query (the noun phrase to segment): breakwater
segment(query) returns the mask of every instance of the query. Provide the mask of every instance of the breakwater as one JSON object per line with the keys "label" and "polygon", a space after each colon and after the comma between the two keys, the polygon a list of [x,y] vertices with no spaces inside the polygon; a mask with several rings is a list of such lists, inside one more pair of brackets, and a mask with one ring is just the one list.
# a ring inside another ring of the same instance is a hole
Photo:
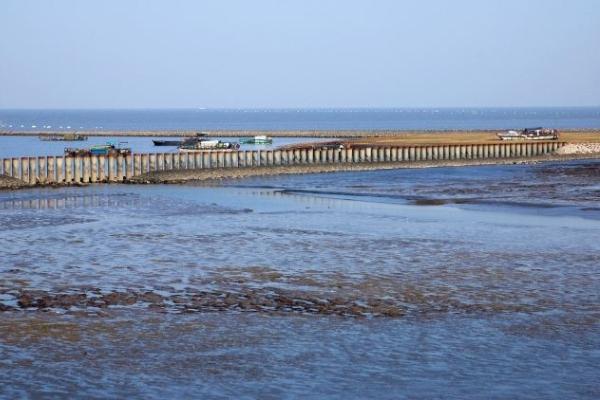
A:
{"label": "breakwater", "polygon": [[348,148],[316,148],[237,151],[205,151],[178,153],[152,153],[121,155],[57,156],[6,158],[0,163],[0,175],[11,177],[32,186],[37,185],[67,185],[106,182],[127,182],[133,178],[154,172],[165,171],[208,169],[318,165],[395,163],[428,161],[482,160],[535,157],[552,153],[568,143],[549,140],[537,142],[513,142],[395,146],[364,146]]}

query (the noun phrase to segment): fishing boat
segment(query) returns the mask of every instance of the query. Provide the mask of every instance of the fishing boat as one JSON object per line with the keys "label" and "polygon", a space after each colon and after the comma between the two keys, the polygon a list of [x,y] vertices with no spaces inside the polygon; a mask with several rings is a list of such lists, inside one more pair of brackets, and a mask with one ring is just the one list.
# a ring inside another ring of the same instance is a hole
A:
{"label": "fishing boat", "polygon": [[558,130],[539,127],[537,128],[529,128],[522,130],[522,134],[526,139],[541,140],[556,140],[559,138],[559,134]]}
{"label": "fishing boat", "polygon": [[113,143],[108,143],[101,145],[95,145],[87,149],[69,148],[65,148],[64,153],[67,156],[88,156],[95,155],[99,156],[118,155],[129,155],[132,153],[131,148],[122,147],[123,142],[116,145]]}
{"label": "fishing boat", "polygon": [[153,140],[153,144],[156,146],[167,146],[180,147],[178,146],[193,144],[199,141],[203,138],[207,136],[207,133],[203,132],[199,132],[201,133],[196,133],[196,137],[191,137],[173,140]]}
{"label": "fishing boat", "polygon": [[40,135],[38,136],[39,140],[46,141],[84,141],[88,140],[88,136],[72,133],[67,133],[65,134],[58,134],[44,135]]}
{"label": "fishing boat", "polygon": [[524,139],[521,134],[521,132],[513,130],[508,130],[510,131],[502,132],[498,133],[497,135],[500,139],[505,140],[520,140]]}
{"label": "fishing boat", "polygon": [[152,140],[155,147],[156,146],[172,146],[176,147],[181,146],[184,142],[184,140]]}
{"label": "fishing boat", "polygon": [[239,149],[240,145],[239,143],[231,142],[223,142],[219,140],[201,140],[197,142],[192,144],[186,144],[179,147],[179,152],[189,152],[211,150],[234,150]]}
{"label": "fishing boat", "polygon": [[558,140],[559,136],[558,130],[539,127],[535,128],[527,128],[521,131],[511,130],[505,132],[501,132],[496,135],[502,140]]}
{"label": "fishing boat", "polygon": [[259,135],[249,138],[240,138],[239,141],[242,144],[253,144],[257,145],[268,144],[272,144],[273,140],[272,138],[265,135]]}
{"label": "fishing boat", "polygon": [[153,140],[153,144],[156,146],[167,146],[178,147],[184,145],[189,145],[194,144],[200,141],[202,139],[198,138],[184,138],[186,139],[174,140]]}

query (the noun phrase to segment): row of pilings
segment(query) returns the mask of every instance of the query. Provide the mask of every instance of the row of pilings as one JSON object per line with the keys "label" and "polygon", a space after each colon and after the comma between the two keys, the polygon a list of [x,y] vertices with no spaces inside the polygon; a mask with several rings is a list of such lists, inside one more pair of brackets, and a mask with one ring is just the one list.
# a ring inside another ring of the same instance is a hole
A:
{"label": "row of pilings", "polygon": [[121,155],[59,156],[45,156],[6,158],[0,163],[0,174],[19,179],[31,185],[96,183],[97,182],[125,182],[133,177],[159,171],[198,169],[294,166],[299,165],[324,164],[401,162],[473,160],[534,157],[554,152],[567,143],[554,141],[541,141],[539,142],[511,142],[475,144],[449,144],[410,146],[382,146],[343,148],[330,148],[236,151],[206,151],[175,153],[152,153]]}

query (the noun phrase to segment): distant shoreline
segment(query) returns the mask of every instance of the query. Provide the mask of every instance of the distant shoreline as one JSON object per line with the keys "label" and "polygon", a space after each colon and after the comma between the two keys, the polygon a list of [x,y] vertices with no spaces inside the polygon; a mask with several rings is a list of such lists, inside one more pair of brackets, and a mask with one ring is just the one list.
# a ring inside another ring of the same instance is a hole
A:
{"label": "distant shoreline", "polygon": [[[441,135],[445,134],[462,135],[494,134],[505,129],[473,129],[469,130],[463,129],[438,129],[424,130],[380,129],[366,130],[362,129],[352,130],[343,129],[339,130],[330,130],[325,129],[321,130],[101,130],[79,130],[59,131],[55,130],[33,131],[0,130],[0,136],[47,136],[73,133],[93,137],[113,136],[118,137],[191,137],[201,132],[213,137],[249,137],[259,135],[267,135],[273,137],[342,138],[356,138],[386,136],[424,135]],[[600,142],[600,128],[588,129],[571,128],[573,129],[560,129],[560,131],[569,134],[588,135],[585,140],[590,141],[589,135],[597,135]]]}

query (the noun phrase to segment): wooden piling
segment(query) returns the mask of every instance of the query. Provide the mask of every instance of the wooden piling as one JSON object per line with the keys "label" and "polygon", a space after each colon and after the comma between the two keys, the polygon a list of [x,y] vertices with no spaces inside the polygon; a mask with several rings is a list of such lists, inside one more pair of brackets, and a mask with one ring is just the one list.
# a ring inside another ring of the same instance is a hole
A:
{"label": "wooden piling", "polygon": [[88,154],[88,156],[84,156],[83,161],[83,168],[82,179],[83,183],[90,183],[91,179],[91,158]]}
{"label": "wooden piling", "polygon": [[157,163],[157,158],[156,154],[152,153],[154,154],[150,154],[149,163],[149,170],[150,172],[154,172],[158,170]]}
{"label": "wooden piling", "polygon": [[37,162],[38,158],[36,157],[28,157],[29,177],[28,183],[31,185],[35,185],[36,183],[37,169]]}
{"label": "wooden piling", "polygon": [[37,160],[37,177],[36,182],[42,184],[46,184],[48,180],[47,175],[47,158],[45,157],[38,157]]}
{"label": "wooden piling", "polygon": [[98,178],[98,156],[96,155],[92,155],[91,158],[91,169],[90,178],[92,183],[97,183],[99,179]]}
{"label": "wooden piling", "polygon": [[64,183],[65,181],[65,158],[64,156],[60,156],[56,158],[56,182],[59,183]]}
{"label": "wooden piling", "polygon": [[116,180],[116,176],[115,172],[116,168],[116,157],[113,155],[108,155],[107,157],[108,171],[108,181],[111,182],[115,182]]}
{"label": "wooden piling", "polygon": [[108,179],[108,172],[109,168],[108,164],[108,156],[102,155],[98,157],[99,163],[99,178],[101,182],[106,182]]}
{"label": "wooden piling", "polygon": [[73,181],[73,158],[70,156],[66,156],[65,159],[65,182],[70,185]]}
{"label": "wooden piling", "polygon": [[50,183],[55,183],[57,182],[56,175],[56,167],[55,169],[56,163],[56,157],[54,156],[48,156],[47,159],[47,182]]}

